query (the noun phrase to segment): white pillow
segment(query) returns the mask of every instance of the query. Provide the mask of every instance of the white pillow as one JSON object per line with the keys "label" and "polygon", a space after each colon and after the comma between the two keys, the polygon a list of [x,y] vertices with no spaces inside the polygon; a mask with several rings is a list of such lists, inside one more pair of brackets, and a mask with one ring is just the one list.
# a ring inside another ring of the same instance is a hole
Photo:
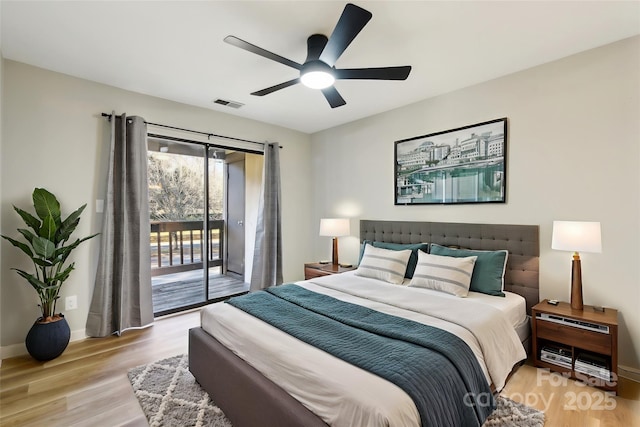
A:
{"label": "white pillow", "polygon": [[408,261],[412,251],[407,249],[397,251],[374,247],[374,245],[366,244],[362,258],[355,274],[359,276],[372,278],[382,280],[394,284],[402,284],[407,266]]}
{"label": "white pillow", "polygon": [[409,286],[423,288],[432,289],[452,294],[461,297],[466,297],[469,290],[472,275],[477,256],[463,257],[464,258],[434,255],[419,251],[418,254],[418,262],[412,279]]}

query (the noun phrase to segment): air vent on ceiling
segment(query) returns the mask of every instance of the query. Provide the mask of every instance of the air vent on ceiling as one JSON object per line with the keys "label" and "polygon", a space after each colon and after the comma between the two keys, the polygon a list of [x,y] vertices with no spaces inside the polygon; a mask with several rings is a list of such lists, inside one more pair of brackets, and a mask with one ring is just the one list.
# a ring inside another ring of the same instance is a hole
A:
{"label": "air vent on ceiling", "polygon": [[213,101],[214,103],[218,104],[237,109],[243,106],[244,104],[234,101],[225,100],[221,99],[217,99]]}

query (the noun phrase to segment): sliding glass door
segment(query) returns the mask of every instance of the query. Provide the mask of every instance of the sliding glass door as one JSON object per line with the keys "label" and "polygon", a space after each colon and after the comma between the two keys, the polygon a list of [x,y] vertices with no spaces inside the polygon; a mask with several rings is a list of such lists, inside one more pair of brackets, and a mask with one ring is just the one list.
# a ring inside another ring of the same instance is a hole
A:
{"label": "sliding glass door", "polygon": [[149,139],[148,168],[151,229],[150,241],[154,313],[158,316],[200,306],[247,290],[242,277],[226,277],[226,224],[225,163],[226,151],[202,144],[160,139]]}

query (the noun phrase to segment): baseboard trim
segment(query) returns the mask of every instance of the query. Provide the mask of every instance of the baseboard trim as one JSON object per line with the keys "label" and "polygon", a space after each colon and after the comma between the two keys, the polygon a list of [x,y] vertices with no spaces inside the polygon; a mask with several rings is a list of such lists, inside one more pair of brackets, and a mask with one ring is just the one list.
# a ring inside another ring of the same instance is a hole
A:
{"label": "baseboard trim", "polygon": [[0,358],[3,360],[8,358],[15,357],[27,354],[26,346],[23,341],[23,343],[0,347]]}
{"label": "baseboard trim", "polygon": [[[22,356],[28,354],[25,344],[23,343],[9,345],[0,347],[0,360],[2,360],[13,357]],[[87,338],[86,332],[85,328],[80,330],[71,331],[70,342],[77,341]]]}
{"label": "baseboard trim", "polygon": [[640,369],[638,369],[622,365],[618,365],[618,375],[627,379],[640,383]]}
{"label": "baseboard trim", "polygon": [[71,342],[81,340],[87,338],[86,329],[78,329],[80,330],[71,331],[71,336],[70,340]]}

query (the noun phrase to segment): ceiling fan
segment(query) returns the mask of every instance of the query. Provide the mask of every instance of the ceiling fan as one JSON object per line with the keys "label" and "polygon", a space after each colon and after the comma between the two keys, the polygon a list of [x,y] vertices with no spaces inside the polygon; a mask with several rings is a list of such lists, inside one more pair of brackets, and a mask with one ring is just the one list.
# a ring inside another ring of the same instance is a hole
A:
{"label": "ceiling fan", "polygon": [[257,96],[263,96],[299,83],[311,88],[320,89],[332,108],[347,104],[332,84],[339,79],[396,80],[406,80],[411,70],[411,66],[346,69],[336,69],[334,64],[372,17],[370,12],[352,4],[347,4],[344,9],[330,37],[320,34],[311,35],[307,41],[307,57],[303,65],[266,50],[231,35],[224,38],[227,43],[296,69],[300,71],[300,77],[255,92],[251,94]]}

